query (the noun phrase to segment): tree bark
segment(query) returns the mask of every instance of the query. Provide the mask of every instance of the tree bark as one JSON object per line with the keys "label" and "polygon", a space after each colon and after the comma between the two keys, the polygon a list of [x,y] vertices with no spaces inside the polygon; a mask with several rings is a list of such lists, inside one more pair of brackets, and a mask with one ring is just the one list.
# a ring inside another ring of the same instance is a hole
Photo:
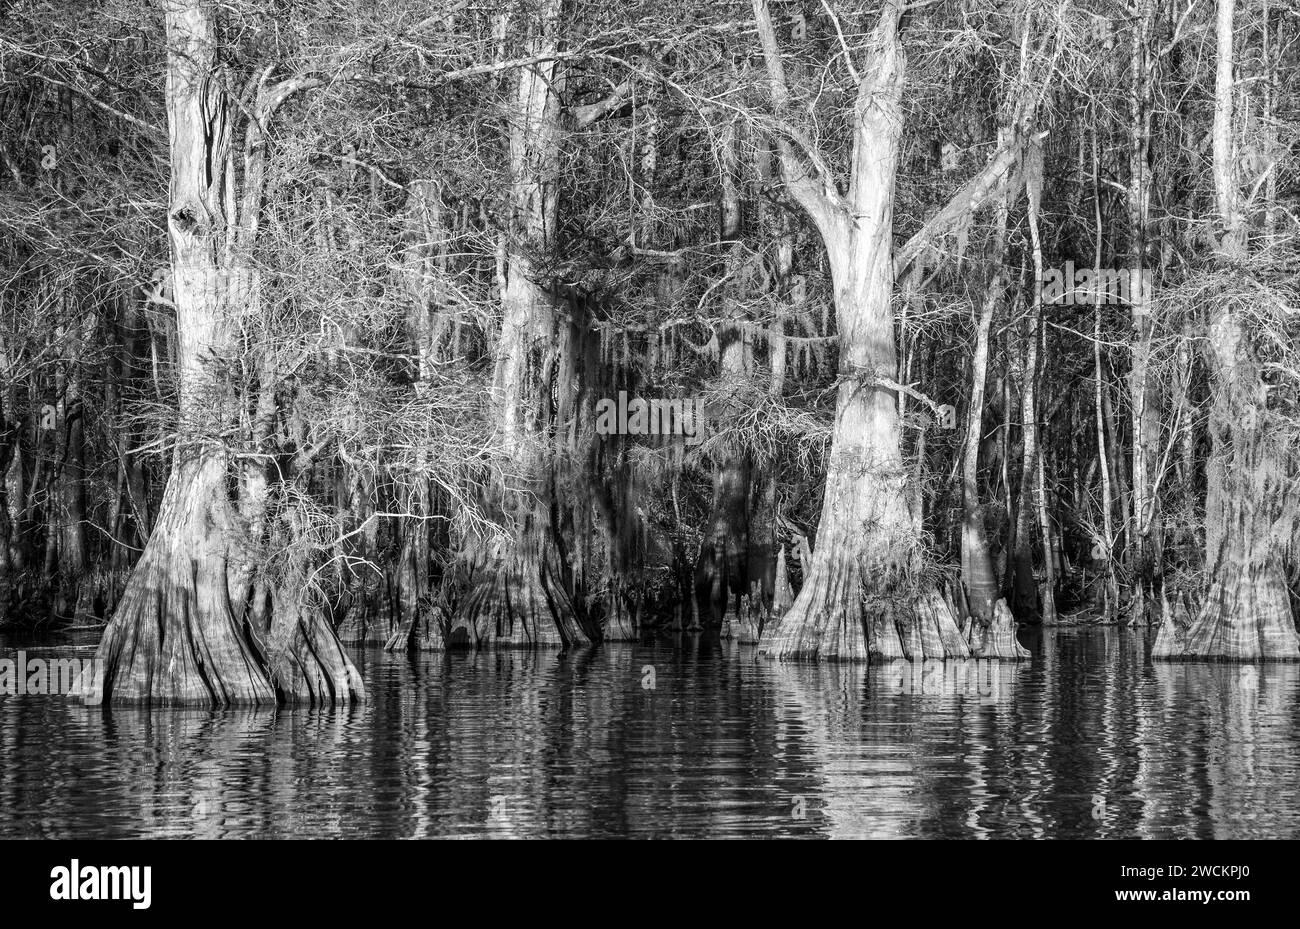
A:
{"label": "tree bark", "polygon": [[[166,6],[167,84],[171,178],[168,223],[178,340],[177,355],[182,431],[155,527],[100,644],[97,676],[80,684],[87,702],[214,705],[274,703],[277,689],[289,700],[302,694],[296,679],[279,679],[280,664],[269,664],[265,645],[248,612],[258,544],[231,493],[245,475],[219,439],[229,423],[238,421],[239,395],[222,368],[240,349],[237,315],[253,300],[253,275],[241,266],[237,247],[231,123],[225,80],[219,72],[217,27],[211,6],[201,0],[174,0]],[[340,647],[327,653],[319,639],[338,641],[329,627],[292,642],[294,668],[318,664],[322,677],[349,685],[329,695],[340,703],[363,697],[358,676]]]}
{"label": "tree bark", "polygon": [[[1300,659],[1300,641],[1292,612],[1285,569],[1285,540],[1276,537],[1276,527],[1285,520],[1295,479],[1294,465],[1288,460],[1276,425],[1270,426],[1259,362],[1243,312],[1229,299],[1212,307],[1208,346],[1215,390],[1210,425],[1212,449],[1207,471],[1206,558],[1210,582],[1199,611],[1186,627],[1172,617],[1162,625],[1152,652],[1155,659],[1254,661]],[[1234,85],[1234,0],[1218,0],[1216,23],[1217,50],[1214,117],[1212,134],[1213,168],[1220,234],[1217,257],[1228,267],[1239,266],[1247,256],[1247,232],[1238,190],[1237,155],[1233,141],[1234,98],[1243,91]]]}
{"label": "tree bark", "polygon": [[[898,28],[902,8],[889,2],[871,36],[853,110],[853,146],[848,197],[839,197],[828,177],[816,177],[787,140],[780,146],[786,189],[817,225],[831,268],[840,352],[840,378],[822,509],[811,565],[792,608],[764,629],[759,649],[768,657],[867,660],[870,653],[890,655],[899,639],[922,642],[913,632],[921,623],[919,612],[932,604],[916,587],[921,554],[906,493],[907,472],[902,461],[897,397],[887,385],[898,374],[891,295],[894,281],[892,209],[902,122],[901,103],[905,64]],[[778,113],[788,101],[779,50],[765,0],[754,0],[755,15]],[[923,642],[938,652],[909,653],[910,659],[966,653],[952,614],[944,606],[932,620],[936,633]],[[869,614],[873,623],[870,643],[866,627]]]}
{"label": "tree bark", "polygon": [[1134,21],[1130,58],[1129,123],[1129,184],[1127,189],[1130,303],[1132,330],[1129,379],[1132,439],[1132,523],[1125,550],[1134,585],[1128,622],[1143,626],[1160,598],[1156,587],[1160,570],[1161,529],[1159,501],[1154,491],[1156,464],[1159,456],[1160,424],[1159,396],[1150,375],[1154,328],[1151,313],[1151,297],[1147,285],[1147,229],[1151,181],[1147,162],[1150,131],[1150,87],[1151,65],[1147,46],[1155,7],[1149,0],[1144,0]]}
{"label": "tree bark", "polygon": [[[739,623],[746,620],[739,609],[740,597],[749,596],[751,464],[744,449],[728,449],[715,466],[711,507],[695,570],[696,598],[701,625],[714,633],[723,629],[730,612]],[[739,185],[736,130],[733,122],[722,140],[722,166],[719,241],[726,257],[723,316],[733,322],[719,326],[719,370],[725,390],[743,382],[750,374],[752,358],[740,303],[749,296],[746,286],[749,270],[745,244],[739,240],[744,232],[743,204]]]}
{"label": "tree bark", "polygon": [[473,567],[473,589],[456,610],[449,633],[449,645],[493,646],[564,646],[589,644],[590,639],[579,623],[562,578],[561,557],[552,516],[553,468],[549,453],[552,380],[559,365],[557,327],[564,324],[541,281],[542,261],[555,248],[560,162],[562,64],[551,56],[559,50],[560,2],[543,0],[529,43],[529,53],[542,60],[519,71],[509,143],[511,176],[502,323],[496,351],[493,387],[497,430],[506,474],[494,479],[493,501],[508,537],[468,554]]}
{"label": "tree bark", "polygon": [[983,423],[992,318],[1007,288],[1004,260],[1008,205],[1004,201],[999,207],[992,251],[989,257],[992,273],[978,317],[974,352],[971,363],[971,382],[962,465],[962,573],[972,615],[985,627],[993,621],[994,603],[1001,598],[1000,584],[994,569],[984,522],[984,514],[979,492],[979,454],[983,439]]}
{"label": "tree bark", "polygon": [[[1101,511],[1102,537],[1099,541],[1101,555],[1104,559],[1106,576],[1103,593],[1102,620],[1109,623],[1115,618],[1118,605],[1119,590],[1114,553],[1115,535],[1113,523],[1113,488],[1111,478],[1110,455],[1106,440],[1106,422],[1103,401],[1105,388],[1103,378],[1102,349],[1102,305],[1099,300],[1094,306],[1093,326],[1094,400],[1096,442],[1098,451],[1098,467],[1102,488]],[[1099,277],[1101,268],[1103,235],[1100,172],[1100,159],[1097,136],[1095,130],[1092,137],[1093,190],[1096,231],[1094,250],[1094,272]]]}

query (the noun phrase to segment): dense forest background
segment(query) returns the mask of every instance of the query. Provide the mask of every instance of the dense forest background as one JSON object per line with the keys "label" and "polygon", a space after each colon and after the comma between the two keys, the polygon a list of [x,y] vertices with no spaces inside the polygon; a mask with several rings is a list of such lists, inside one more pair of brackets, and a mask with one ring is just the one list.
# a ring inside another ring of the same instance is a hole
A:
{"label": "dense forest background", "polygon": [[[1300,8],[1288,0],[1009,0],[773,0],[265,2],[4,2],[0,17],[0,623],[54,630],[103,626],[101,693],[115,701],[212,702],[359,699],[362,684],[341,643],[413,647],[577,645],[683,631],[738,638],[777,658],[1023,657],[1016,622],[1159,624],[1155,658],[1300,659],[1296,625],[1300,248]],[[701,403],[699,436],[598,428],[600,403],[620,397]]]}

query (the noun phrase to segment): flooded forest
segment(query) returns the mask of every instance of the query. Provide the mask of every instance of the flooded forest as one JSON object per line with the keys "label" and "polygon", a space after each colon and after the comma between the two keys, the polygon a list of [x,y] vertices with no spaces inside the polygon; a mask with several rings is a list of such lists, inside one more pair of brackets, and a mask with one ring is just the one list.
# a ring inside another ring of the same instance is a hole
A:
{"label": "flooded forest", "polygon": [[1044,693],[1059,662],[1042,649],[1075,626],[1124,627],[1123,674],[1157,673],[1164,693],[1223,685],[1225,669],[1168,668],[1162,663],[1300,660],[1300,347],[1300,9],[1293,0],[324,0],[0,0],[0,632],[38,642],[90,636],[73,693],[89,704],[327,706],[375,701],[374,679],[414,687],[392,656],[452,655],[434,676],[444,698],[491,689],[473,671],[495,649],[524,665],[628,642],[658,649],[742,649],[765,669],[728,674],[736,680],[853,675],[854,664],[1029,663]]}

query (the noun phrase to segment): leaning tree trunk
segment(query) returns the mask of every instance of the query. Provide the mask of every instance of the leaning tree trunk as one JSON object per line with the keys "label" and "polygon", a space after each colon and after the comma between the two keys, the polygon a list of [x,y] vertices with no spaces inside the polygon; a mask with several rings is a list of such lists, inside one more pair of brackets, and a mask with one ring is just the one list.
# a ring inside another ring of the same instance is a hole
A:
{"label": "leaning tree trunk", "polygon": [[[1198,612],[1186,627],[1172,617],[1161,625],[1152,658],[1248,661],[1300,659],[1300,644],[1291,607],[1285,570],[1286,542],[1278,528],[1287,525],[1296,504],[1293,497],[1296,471],[1285,446],[1286,425],[1269,421],[1275,418],[1262,399],[1266,394],[1252,333],[1233,299],[1224,299],[1213,310],[1208,341],[1215,393],[1210,425],[1213,447],[1207,468],[1206,561],[1211,584]],[[1233,41],[1234,0],[1218,0],[1216,98],[1213,127],[1213,168],[1219,218],[1224,230],[1219,243],[1219,259],[1230,268],[1246,259],[1246,228],[1239,197],[1236,160],[1232,142],[1234,94]]]}
{"label": "leaning tree trunk", "polygon": [[559,361],[558,315],[553,298],[541,285],[537,259],[555,247],[561,125],[558,96],[563,76],[562,65],[548,56],[558,50],[559,0],[545,0],[530,48],[541,61],[520,70],[509,147],[511,178],[505,286],[502,295],[503,319],[496,351],[493,392],[504,473],[494,478],[491,504],[505,527],[506,537],[467,553],[471,566],[471,591],[458,606],[448,633],[448,645],[495,646],[564,646],[589,644],[564,585],[561,556],[551,507],[554,492],[553,467],[548,446],[552,424],[551,392]]}
{"label": "leaning tree trunk", "polygon": [[359,678],[341,649],[326,658],[320,642],[337,639],[328,627],[286,641],[293,654],[291,678],[280,679],[281,664],[269,663],[264,641],[250,623],[248,609],[259,540],[252,538],[229,489],[240,484],[241,472],[218,437],[239,417],[240,397],[220,369],[240,348],[235,316],[252,300],[254,275],[242,270],[234,257],[234,179],[228,172],[232,142],[226,87],[216,57],[217,32],[211,8],[201,0],[170,3],[166,12],[168,60],[166,96],[170,133],[171,178],[168,223],[177,324],[181,434],[153,532],[101,642],[95,677],[81,682],[80,693],[87,702],[218,705],[275,703],[277,688],[289,699],[302,695],[304,668],[318,664],[324,677],[352,682],[332,695],[335,700],[362,699]]}
{"label": "leaning tree trunk", "polygon": [[989,626],[994,618],[994,605],[1001,597],[1000,585],[993,564],[979,496],[979,451],[983,441],[983,422],[992,317],[1006,290],[1006,275],[1003,262],[1008,211],[1005,200],[999,206],[992,252],[989,259],[992,266],[992,277],[987,288],[977,325],[966,433],[963,452],[962,573],[971,613],[984,626]]}

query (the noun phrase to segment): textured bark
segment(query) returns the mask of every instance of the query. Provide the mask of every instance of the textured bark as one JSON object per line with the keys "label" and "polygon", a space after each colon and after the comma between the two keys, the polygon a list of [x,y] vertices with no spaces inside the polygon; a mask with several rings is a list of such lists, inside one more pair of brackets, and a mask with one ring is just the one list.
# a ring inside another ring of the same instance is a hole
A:
{"label": "textured bark", "polygon": [[614,579],[608,600],[606,618],[601,634],[602,641],[611,642],[630,642],[639,640],[638,627],[639,605],[629,591],[625,590],[619,580]]}
{"label": "textured bark", "polygon": [[81,399],[81,363],[78,357],[93,319],[88,315],[71,326],[71,331],[61,331],[59,337],[68,347],[70,357],[65,374],[62,368],[56,376],[57,418],[56,466],[51,476],[57,501],[52,528],[58,532],[52,540],[57,544],[59,584],[54,612],[61,616],[70,616],[77,622],[89,619],[92,588],[86,538],[85,438],[84,415]]}
{"label": "textured bark", "polygon": [[739,597],[748,595],[749,581],[748,510],[750,470],[742,454],[729,458],[718,466],[714,476],[714,492],[710,518],[695,569],[695,590],[701,624],[705,629],[720,630],[728,614],[736,610]]}
{"label": "textured bark", "polygon": [[[730,620],[739,619],[739,598],[749,595],[751,470],[748,455],[742,450],[729,450],[715,466],[712,504],[695,571],[697,614],[703,629],[719,631]],[[752,359],[741,304],[749,296],[747,250],[741,239],[744,224],[742,200],[738,180],[739,160],[736,154],[737,139],[734,121],[728,127],[720,146],[721,182],[719,245],[726,251],[726,284],[722,289],[723,313],[733,324],[719,327],[719,371],[724,386],[741,381],[749,375]]]}
{"label": "textured bark", "polygon": [[343,613],[335,629],[341,641],[352,644],[383,644],[390,640],[397,627],[391,594],[394,584],[391,572],[366,566],[366,562],[376,565],[381,562],[381,527],[395,532],[396,521],[375,518],[378,491],[375,476],[366,469],[354,469],[352,473],[339,478],[335,491],[338,510],[346,515],[343,524],[352,528],[346,547],[340,546],[337,554],[355,559],[362,564],[345,577],[346,590],[341,606]]}
{"label": "textured bark", "polygon": [[1246,553],[1240,543],[1227,542],[1221,556],[1213,566],[1211,585],[1198,612],[1190,621],[1183,615],[1168,616],[1160,627],[1151,657],[1157,660],[1207,660],[1240,661],[1300,660],[1300,638],[1297,634],[1282,566],[1276,561],[1260,561]]}
{"label": "textured bark", "polygon": [[783,615],[793,604],[794,596],[789,577],[787,562],[786,548],[783,544],[779,551],[776,562],[774,591],[771,611],[773,615]]}
{"label": "textured bark", "polygon": [[1211,336],[1217,393],[1211,413],[1211,434],[1214,446],[1207,474],[1209,493],[1206,509],[1207,564],[1210,583],[1199,610],[1185,627],[1179,616],[1162,623],[1153,652],[1153,659],[1249,661],[1300,659],[1300,643],[1288,589],[1284,546],[1275,535],[1275,527],[1286,520],[1285,511],[1294,505],[1295,466],[1262,423],[1268,413],[1259,407],[1258,374],[1247,344],[1248,335],[1230,307],[1218,310]]}
{"label": "textured bark", "polygon": [[543,60],[519,71],[509,143],[511,174],[501,329],[496,348],[493,393],[504,475],[493,482],[491,507],[498,511],[509,540],[475,567],[476,577],[471,593],[459,604],[449,632],[449,645],[562,646],[589,644],[589,638],[579,624],[561,570],[562,562],[550,511],[554,480],[551,433],[555,411],[550,400],[563,359],[555,297],[544,289],[538,260],[555,249],[561,127],[559,94],[563,86],[563,64],[546,56],[558,50],[561,6],[556,0],[544,0],[528,40],[529,50]]}
{"label": "textured bark", "polygon": [[1129,614],[1130,624],[1145,625],[1157,602],[1162,538],[1159,501],[1155,488],[1160,436],[1159,394],[1150,374],[1154,331],[1151,314],[1151,296],[1143,280],[1147,267],[1147,229],[1150,194],[1150,171],[1147,164],[1151,122],[1151,73],[1148,45],[1155,4],[1142,0],[1131,32],[1129,108],[1130,147],[1129,152],[1130,177],[1127,192],[1130,287],[1130,310],[1133,333],[1130,355],[1129,385],[1132,439],[1132,524],[1128,532],[1125,552],[1134,586]]}
{"label": "textured bark", "polygon": [[487,557],[472,579],[472,590],[453,615],[447,639],[448,647],[564,647],[590,645],[590,639],[579,624],[559,573],[556,555],[512,544],[510,555],[494,554]]}
{"label": "textured bark", "polygon": [[[1100,301],[1093,306],[1093,348],[1094,376],[1093,393],[1095,428],[1098,456],[1097,460],[1102,489],[1101,504],[1102,537],[1099,541],[1105,564],[1105,578],[1102,608],[1102,621],[1109,623],[1114,619],[1118,608],[1119,588],[1113,551],[1115,536],[1113,521],[1113,488],[1111,478],[1110,453],[1107,448],[1102,355],[1102,306]],[[1094,272],[1099,278],[1102,261],[1103,231],[1101,205],[1100,157],[1097,136],[1095,130],[1092,137],[1094,217],[1096,228],[1094,251]]]}
{"label": "textured bark", "polygon": [[[854,137],[848,198],[830,192],[828,178],[814,178],[787,143],[780,148],[786,189],[817,225],[831,266],[840,349],[840,380],[822,509],[811,565],[805,565],[805,581],[790,611],[768,622],[759,648],[767,657],[868,660],[867,622],[880,631],[880,648],[893,653],[895,632],[890,617],[899,617],[909,636],[928,594],[911,586],[918,569],[919,547],[906,487],[908,475],[902,461],[897,397],[886,385],[898,374],[893,315],[892,209],[900,136],[904,58],[898,31],[900,8],[888,5],[872,35],[853,113]],[[783,68],[766,2],[754,0],[755,14],[777,108],[786,102]],[[943,623],[955,626],[955,619],[944,609]]]}
{"label": "textured bark", "polygon": [[[1042,322],[1042,293],[1036,286],[1031,297],[1031,308],[1027,327],[1022,393],[1022,423],[1024,439],[1024,468],[1022,472],[1022,508],[1032,498],[1042,545],[1044,578],[1039,597],[1041,610],[1037,618],[1047,624],[1056,624],[1056,564],[1054,536],[1049,513],[1045,471],[1046,445],[1043,437],[1040,416],[1044,405],[1039,396],[1040,354],[1045,334]],[[1035,144],[1033,151],[1037,178],[1028,184],[1028,222],[1031,235],[1033,264],[1036,281],[1043,281],[1042,243],[1039,228],[1039,203],[1041,196],[1042,150]],[[1023,552],[1028,548],[1028,537],[1017,532],[1017,545],[1021,550],[1017,559],[1022,568],[1032,562]],[[1019,520],[1019,528],[1027,529],[1029,520]]]}
{"label": "textured bark", "polygon": [[1034,489],[1037,467],[1037,443],[1032,440],[1027,424],[1032,420],[1031,403],[1033,396],[1025,393],[1026,376],[1024,369],[1030,354],[1027,350],[1021,357],[1020,365],[1021,397],[1021,464],[1010,558],[1008,568],[1012,613],[1027,621],[1041,619],[1039,596],[1040,592],[1034,574],[1033,559]]}
{"label": "textured bark", "polygon": [[17,388],[9,374],[11,364],[7,345],[0,339],[0,368],[4,373],[4,386],[0,390],[0,626],[8,620],[13,598],[13,578],[20,566],[20,556],[16,546],[17,508],[13,499],[14,490],[21,480],[21,447],[20,438],[21,422],[16,407]]}
{"label": "textured bark", "polygon": [[751,585],[749,594],[741,597],[739,607],[732,623],[732,629],[735,639],[742,645],[755,645],[759,643],[763,626],[769,613],[768,600],[761,584],[755,580]]}
{"label": "textured bark", "polygon": [[[439,186],[429,180],[416,179],[409,186],[400,283],[408,297],[407,333],[416,353],[414,392],[422,400],[429,401],[435,371],[443,356],[442,346],[452,325],[450,315],[444,310],[443,280],[448,268],[447,243],[451,236]],[[395,519],[392,530],[401,536],[396,568],[390,575],[390,606],[382,621],[365,630],[392,651],[407,648],[438,649],[444,645],[443,613],[432,604],[430,520],[433,509],[430,481],[426,475],[429,451],[422,445],[416,449],[414,472],[395,489],[404,515]]]}
{"label": "textured bark", "polygon": [[348,585],[344,613],[335,631],[342,642],[352,644],[387,644],[398,631],[399,625],[390,592],[393,585],[391,576],[379,577],[368,571],[358,575]]}
{"label": "textured bark", "polygon": [[[246,563],[244,527],[227,494],[228,459],[224,452],[201,436],[178,448],[154,529],[98,649],[103,671],[85,695],[95,701],[192,704],[273,703],[275,696],[253,633],[242,618],[247,596],[238,578]],[[192,429],[216,432],[232,407],[230,394],[208,363],[229,355],[235,341],[225,302],[229,295],[218,262],[224,245],[226,198],[233,182],[224,171],[231,144],[225,93],[216,78],[216,27],[209,10],[197,2],[170,5],[166,17],[168,42],[167,105],[171,136],[171,197],[168,219],[177,321],[182,418]]]}
{"label": "textured bark", "polygon": [[273,595],[273,634],[269,645],[268,663],[270,679],[284,702],[321,706],[344,705],[365,701],[365,690],[360,675],[327,621],[323,605],[306,596],[304,586],[291,590],[277,589]]}
{"label": "textured bark", "polygon": [[[413,648],[423,650],[441,650],[446,643],[444,610],[434,602],[429,580],[428,526],[418,518],[405,520],[402,528],[403,540],[397,569],[393,576],[393,591],[390,601],[395,605],[388,613],[389,622],[375,627],[376,631],[387,627],[389,633],[382,640],[385,650],[398,651]],[[421,480],[424,490],[427,496],[427,483]]]}
{"label": "textured bark", "polygon": [[[250,619],[250,594],[259,569],[260,520],[264,502],[248,492],[247,472],[235,464],[219,439],[239,417],[240,399],[221,371],[221,362],[234,356],[239,346],[235,317],[252,306],[254,277],[241,268],[235,256],[236,218],[227,214],[234,201],[234,179],[228,171],[232,146],[225,85],[216,57],[216,26],[211,8],[198,0],[171,3],[166,10],[168,49],[167,90],[171,178],[168,223],[178,341],[177,354],[182,432],[153,532],[99,646],[99,676],[80,685],[87,702],[214,705],[275,703],[277,683],[284,683],[286,698],[318,698],[329,689],[322,684],[356,675],[326,623],[298,618],[281,636],[290,645],[278,652],[297,669],[269,668],[265,644]],[[231,501],[231,485],[245,491],[240,509]],[[359,687],[346,695],[360,698]]]}
{"label": "textured bark", "polygon": [[274,704],[275,694],[255,633],[242,618],[244,603],[231,597],[232,557],[239,547],[239,520],[225,492],[227,465],[224,456],[212,454],[176,462],[169,478],[155,530],[133,572],[118,608],[105,632],[97,654],[102,673],[96,680],[83,683],[82,696],[89,702],[208,705],[223,706],[235,703]]}
{"label": "textured bark", "polygon": [[1004,600],[998,600],[994,607],[993,620],[989,626],[983,628],[977,624],[972,626],[970,651],[973,657],[989,659],[1024,660],[1031,657],[1029,651],[1020,645],[1016,638],[1016,624]]}
{"label": "textured bark", "polygon": [[990,260],[993,264],[993,276],[988,285],[977,323],[976,342],[971,364],[972,374],[962,466],[962,563],[963,579],[973,615],[986,625],[993,619],[993,603],[1000,598],[1000,585],[993,566],[979,493],[979,454],[983,439],[983,423],[990,342],[990,329],[994,313],[1005,292],[1006,280],[1003,264],[1007,210],[1005,203],[998,210],[998,224]]}
{"label": "textured bark", "polygon": [[871,660],[879,662],[900,659],[919,661],[930,659],[963,659],[971,656],[970,646],[956,623],[952,605],[934,588],[914,598],[892,602],[882,601],[871,609],[872,616],[870,642]]}
{"label": "textured bark", "polygon": [[[1291,607],[1285,568],[1286,546],[1277,529],[1287,524],[1295,507],[1296,468],[1270,422],[1252,334],[1233,302],[1225,300],[1213,308],[1208,342],[1215,394],[1209,423],[1213,447],[1207,468],[1206,553],[1210,584],[1199,611],[1185,629],[1176,618],[1163,624],[1152,652],[1155,659],[1189,659],[1247,661],[1300,659],[1300,644]],[[1221,232],[1219,258],[1230,267],[1246,256],[1245,224],[1239,201],[1236,159],[1232,142],[1234,98],[1234,0],[1218,0],[1216,27],[1217,45],[1215,112],[1212,137],[1214,178]]]}

